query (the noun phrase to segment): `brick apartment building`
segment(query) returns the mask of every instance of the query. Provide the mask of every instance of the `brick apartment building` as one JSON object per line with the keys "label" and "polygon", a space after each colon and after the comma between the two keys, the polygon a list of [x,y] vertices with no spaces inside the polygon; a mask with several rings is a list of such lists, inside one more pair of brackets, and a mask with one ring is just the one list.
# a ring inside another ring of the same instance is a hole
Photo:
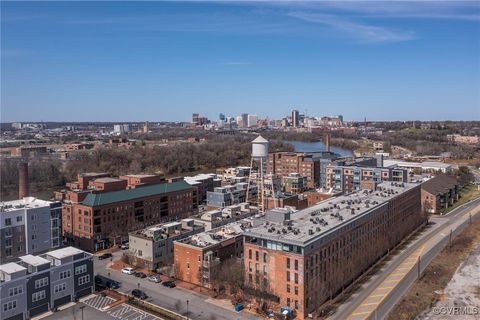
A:
{"label": "brick apartment building", "polygon": [[422,207],[425,212],[434,214],[439,212],[440,209],[448,208],[450,206],[458,199],[459,195],[459,185],[457,180],[455,177],[444,174],[440,174],[422,184],[421,196],[422,198]]}
{"label": "brick apartment building", "polygon": [[324,302],[335,296],[356,279],[381,257],[422,224],[426,222],[426,218],[421,209],[420,185],[397,183],[381,183],[376,190],[366,190],[352,194],[329,199],[307,209],[292,213],[282,209],[267,211],[264,223],[244,231],[244,261],[246,285],[271,295],[273,303],[277,303],[282,307],[289,307],[294,310],[298,318],[302,319],[315,312]]}
{"label": "brick apartment building", "polygon": [[286,152],[280,152],[270,153],[269,156],[267,166],[267,173],[269,174],[278,176],[282,178],[291,174],[295,173],[301,176],[307,177],[307,187],[310,189],[322,186],[324,178],[325,167],[333,160],[339,157],[334,153],[325,151],[325,152],[304,153]]}
{"label": "brick apartment building", "polygon": [[354,166],[349,166],[329,165],[326,170],[327,175],[326,178],[326,188],[331,189],[336,192],[348,193],[353,191],[357,191],[363,189],[362,184],[366,181],[371,181],[377,184],[385,181],[402,182],[407,182],[408,178],[408,174],[407,170],[399,168],[368,167]]}
{"label": "brick apartment building", "polygon": [[231,258],[241,258],[243,253],[243,235],[244,225],[240,222],[235,222],[209,231],[200,233],[178,241],[174,241],[174,255],[175,277],[186,282],[206,287],[210,287],[210,280],[213,269],[224,261]]}
{"label": "brick apartment building", "polygon": [[109,177],[107,173],[88,173],[79,175],[77,181],[67,184],[68,190],[56,194],[56,198],[63,201],[62,209],[63,235],[65,240],[70,244],[88,251],[96,251],[110,246],[120,241],[128,239],[128,232],[140,229],[150,225],[185,218],[197,212],[198,208],[197,189],[182,180],[174,182],[162,182],[162,178],[151,175],[140,175],[122,176],[118,178]]}

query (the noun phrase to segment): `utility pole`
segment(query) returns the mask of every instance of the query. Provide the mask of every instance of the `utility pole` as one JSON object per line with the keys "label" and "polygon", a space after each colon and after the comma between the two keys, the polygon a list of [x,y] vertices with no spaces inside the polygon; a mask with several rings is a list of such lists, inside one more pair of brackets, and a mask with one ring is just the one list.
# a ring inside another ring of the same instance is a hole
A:
{"label": "utility pole", "polygon": [[418,259],[417,267],[418,265],[417,274],[417,279],[420,279],[420,275],[421,271],[420,272],[420,267],[421,259],[419,254]]}

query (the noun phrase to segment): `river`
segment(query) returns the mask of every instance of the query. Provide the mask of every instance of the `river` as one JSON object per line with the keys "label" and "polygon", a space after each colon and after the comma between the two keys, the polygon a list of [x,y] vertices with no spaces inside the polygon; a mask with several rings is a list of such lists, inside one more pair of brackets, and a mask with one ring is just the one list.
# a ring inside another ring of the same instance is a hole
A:
{"label": "river", "polygon": [[[284,141],[291,144],[294,146],[296,152],[307,152],[324,151],[326,150],[325,145],[324,143],[319,141],[315,142],[311,142],[291,141]],[[353,156],[353,152],[350,150],[338,147],[332,146],[330,151],[340,154],[341,156],[348,157]]]}

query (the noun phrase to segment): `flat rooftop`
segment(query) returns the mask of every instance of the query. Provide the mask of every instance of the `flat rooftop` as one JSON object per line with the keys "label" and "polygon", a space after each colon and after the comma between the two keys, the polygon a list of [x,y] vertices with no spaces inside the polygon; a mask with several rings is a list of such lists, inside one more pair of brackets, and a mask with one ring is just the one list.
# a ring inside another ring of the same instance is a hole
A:
{"label": "flat rooftop", "polygon": [[95,179],[94,182],[106,183],[113,182],[125,181],[125,180],[117,178],[109,177],[103,177],[101,178]]}
{"label": "flat rooftop", "polygon": [[22,199],[3,202],[0,202],[0,212],[8,212],[26,208],[27,209],[43,207],[49,206],[52,202],[39,199],[38,199],[34,197],[26,197]]}
{"label": "flat rooftop", "polygon": [[71,247],[66,247],[64,248],[51,251],[47,252],[46,255],[50,256],[57,259],[64,259],[62,258],[73,256],[77,254],[84,253],[85,253],[85,251],[69,246]]}
{"label": "flat rooftop", "polygon": [[415,162],[406,161],[390,159],[388,159],[383,161],[384,167],[389,167],[396,166],[405,167],[426,168],[430,168],[447,169],[451,167],[451,165],[446,163],[433,161]]}
{"label": "flat rooftop", "polygon": [[363,190],[346,195],[330,198],[320,202],[313,206],[306,209],[294,212],[290,214],[291,225],[286,225],[276,219],[272,219],[270,213],[279,217],[288,211],[284,209],[273,209],[255,223],[256,227],[246,230],[245,235],[300,246],[304,246],[325,235],[336,228],[347,224],[359,217],[375,208],[387,203],[387,201],[404,192],[418,186],[418,184],[408,183],[393,183],[385,182],[378,185],[377,190],[373,191]]}
{"label": "flat rooftop", "polygon": [[27,255],[19,257],[20,260],[30,265],[35,266],[39,266],[45,264],[50,264],[50,261],[39,256]]}
{"label": "flat rooftop", "polygon": [[24,270],[28,270],[26,268],[16,263],[12,262],[11,262],[1,265],[0,266],[0,271],[5,273],[10,274],[20,271]]}
{"label": "flat rooftop", "polygon": [[198,234],[189,237],[183,240],[180,240],[179,242],[201,248],[205,248],[214,245],[243,234],[244,228],[241,223],[235,222],[206,232],[202,232]]}

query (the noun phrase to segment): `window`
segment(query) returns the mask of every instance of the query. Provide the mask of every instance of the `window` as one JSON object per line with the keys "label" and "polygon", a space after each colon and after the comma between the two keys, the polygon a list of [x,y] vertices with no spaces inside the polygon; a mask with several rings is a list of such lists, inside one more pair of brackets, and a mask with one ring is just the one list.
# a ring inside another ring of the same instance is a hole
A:
{"label": "window", "polygon": [[32,214],[31,217],[32,222],[34,220],[36,220],[36,214]]}
{"label": "window", "polygon": [[299,308],[299,305],[298,300],[295,300],[295,304],[294,308],[297,309]]}
{"label": "window", "polygon": [[32,240],[36,240],[37,239],[37,235],[36,234],[32,234],[32,238],[31,236]]}
{"label": "window", "polygon": [[90,282],[90,276],[88,275],[84,275],[86,276],[82,276],[78,278],[78,285],[81,285],[86,284]]}
{"label": "window", "polygon": [[22,216],[17,216],[16,219],[17,222],[21,222],[22,220]]}
{"label": "window", "polygon": [[6,226],[10,226],[11,224],[11,218],[6,218],[5,220],[5,224]]}
{"label": "window", "polygon": [[267,253],[263,253],[263,262],[266,263],[267,261]]}
{"label": "window", "polygon": [[84,265],[81,265],[77,267],[75,267],[75,275],[79,275],[80,274],[85,273],[87,272],[87,268],[86,264],[82,264]]}
{"label": "window", "polygon": [[138,250],[138,256],[142,256],[143,253],[142,250]]}
{"label": "window", "polygon": [[296,285],[294,288],[295,295],[298,295],[298,288]]}
{"label": "window", "polygon": [[249,249],[249,259],[252,259],[252,251],[253,250]]}
{"label": "window", "polygon": [[289,283],[290,279],[290,273],[291,272],[287,271],[286,275],[286,279]]}
{"label": "window", "polygon": [[294,276],[294,280],[295,284],[298,284],[298,273],[295,273]]}
{"label": "window", "polygon": [[298,270],[298,261],[296,258],[294,261],[294,267],[297,272]]}
{"label": "window", "polygon": [[36,280],[35,281],[35,289],[37,289],[45,286],[48,285],[49,281],[48,277],[46,277]]}
{"label": "window", "polygon": [[36,292],[32,294],[32,302],[36,302],[46,298],[46,292],[45,290],[41,290],[43,291]]}
{"label": "window", "polygon": [[13,301],[11,301],[7,303],[3,304],[3,310],[4,312],[7,311],[15,309],[17,305],[17,301],[15,300]]}
{"label": "window", "polygon": [[257,250],[255,253],[256,259],[257,262],[259,259],[259,253]]}
{"label": "window", "polygon": [[252,263],[253,262],[249,261],[249,272],[252,272]]}
{"label": "window", "polygon": [[24,293],[23,292],[23,286],[16,286],[18,287],[9,288],[9,295],[10,297],[13,296],[20,294]]}
{"label": "window", "polygon": [[291,268],[290,267],[290,258],[287,258],[287,269]]}
{"label": "window", "polygon": [[60,274],[59,278],[62,279],[69,278],[71,275],[71,271],[69,270],[65,270],[67,271],[60,272]]}
{"label": "window", "polygon": [[55,285],[54,288],[54,292],[57,293],[61,292],[66,290],[66,283],[60,283],[62,284]]}
{"label": "window", "polygon": [[288,294],[289,292],[290,294],[290,284],[287,284],[286,290]]}
{"label": "window", "polygon": [[12,249],[10,248],[6,248],[5,250],[5,254],[8,258],[8,256],[12,256]]}
{"label": "window", "polygon": [[287,298],[287,306],[290,307],[291,302],[290,298]]}

